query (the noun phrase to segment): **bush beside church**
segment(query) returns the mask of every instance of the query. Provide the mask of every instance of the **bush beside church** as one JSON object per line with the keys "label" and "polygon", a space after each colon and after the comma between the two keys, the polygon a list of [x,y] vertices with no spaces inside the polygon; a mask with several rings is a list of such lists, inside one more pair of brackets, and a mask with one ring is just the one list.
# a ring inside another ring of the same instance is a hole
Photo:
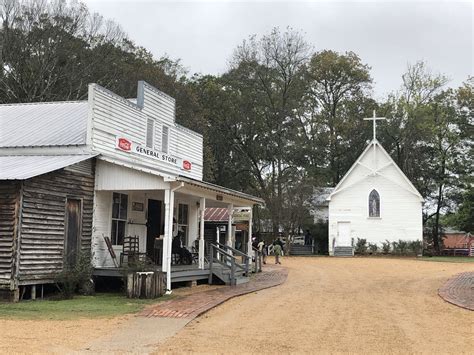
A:
{"label": "bush beside church", "polygon": [[387,240],[381,243],[383,245],[379,245],[372,243],[367,243],[367,240],[362,238],[357,238],[357,241],[353,242],[354,247],[354,251],[356,255],[379,255],[377,254],[386,255],[413,256],[421,255],[422,251],[422,242],[418,240],[412,241],[400,240],[391,242]]}

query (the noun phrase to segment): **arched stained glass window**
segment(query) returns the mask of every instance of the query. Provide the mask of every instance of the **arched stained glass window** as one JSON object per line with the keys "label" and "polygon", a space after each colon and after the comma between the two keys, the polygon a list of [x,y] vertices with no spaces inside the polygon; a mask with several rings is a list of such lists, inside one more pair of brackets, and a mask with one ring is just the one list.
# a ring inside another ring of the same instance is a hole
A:
{"label": "arched stained glass window", "polygon": [[369,207],[369,217],[380,217],[380,197],[378,192],[375,189],[370,192],[369,197]]}

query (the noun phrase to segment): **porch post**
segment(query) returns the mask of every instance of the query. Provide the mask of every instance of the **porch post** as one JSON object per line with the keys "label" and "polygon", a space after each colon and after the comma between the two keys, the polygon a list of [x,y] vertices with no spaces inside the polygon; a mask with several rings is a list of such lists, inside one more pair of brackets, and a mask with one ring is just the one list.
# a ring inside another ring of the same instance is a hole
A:
{"label": "porch post", "polygon": [[200,269],[204,269],[204,262],[205,250],[204,235],[205,213],[205,199],[203,196],[200,200],[200,224],[199,245],[199,267]]}
{"label": "porch post", "polygon": [[168,257],[167,252],[168,250],[169,232],[172,227],[169,222],[170,210],[170,190],[164,190],[164,235],[163,239],[162,258],[162,272],[167,272],[168,268]]}
{"label": "porch post", "polygon": [[[216,227],[216,240],[219,244],[220,242],[220,232],[219,227]],[[220,261],[220,255],[218,252],[216,256],[218,261],[219,259]]]}
{"label": "porch post", "polygon": [[174,193],[173,189],[165,190],[165,226],[163,246],[163,260],[162,271],[167,273],[166,288],[167,292],[171,292],[171,262],[172,240],[173,217],[174,203]]}
{"label": "porch post", "polygon": [[252,246],[252,230],[253,224],[252,226],[253,217],[253,213],[252,215],[253,209],[254,208],[250,207],[249,215],[248,234],[248,238],[247,255],[249,256],[250,264],[252,261],[252,253],[253,255]]}
{"label": "porch post", "polygon": [[231,244],[233,244],[232,237],[232,220],[233,208],[233,204],[229,204],[228,207],[228,217],[227,236],[227,242],[226,244],[231,247],[235,247]]}
{"label": "porch post", "polygon": [[204,242],[204,214],[206,211],[206,199],[202,196],[200,202],[199,200],[199,205],[201,209],[200,221],[199,226],[199,267],[200,269],[204,269],[204,247],[205,249]]}

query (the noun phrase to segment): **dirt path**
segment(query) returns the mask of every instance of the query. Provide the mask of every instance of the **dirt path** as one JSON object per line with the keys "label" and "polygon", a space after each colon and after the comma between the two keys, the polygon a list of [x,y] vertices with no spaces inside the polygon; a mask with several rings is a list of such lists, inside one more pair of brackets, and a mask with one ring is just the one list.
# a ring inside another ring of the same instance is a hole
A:
{"label": "dirt path", "polygon": [[195,320],[173,337],[160,346],[159,352],[181,352],[185,351],[205,353],[290,352],[332,353],[336,352],[369,353],[466,353],[474,347],[474,313],[444,302],[437,294],[437,289],[451,276],[462,271],[474,271],[474,264],[441,263],[394,259],[354,258],[349,259],[331,258],[285,258],[283,264],[291,269],[287,282],[281,286],[234,299]]}
{"label": "dirt path", "polygon": [[[474,313],[445,302],[437,295],[437,289],[452,275],[465,271],[474,271],[474,263],[448,263],[393,259],[336,258],[284,258],[283,263],[290,271],[288,279],[283,285],[230,300],[193,321],[179,331],[184,325],[172,319],[152,319],[130,316],[107,319],[47,320],[0,320],[0,353],[91,353],[129,352],[134,353],[151,352],[154,348],[140,344],[158,344],[158,352],[238,353],[275,352],[322,353],[346,352],[359,353],[466,353],[474,347]],[[182,289],[177,293],[199,292],[200,288]]]}

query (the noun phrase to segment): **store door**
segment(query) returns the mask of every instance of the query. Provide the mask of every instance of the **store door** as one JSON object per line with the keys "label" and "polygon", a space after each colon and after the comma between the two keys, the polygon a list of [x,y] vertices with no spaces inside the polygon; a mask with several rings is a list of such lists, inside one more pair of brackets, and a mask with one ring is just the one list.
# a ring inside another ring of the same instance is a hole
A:
{"label": "store door", "polygon": [[147,218],[147,243],[146,250],[147,256],[154,260],[156,263],[155,257],[157,254],[154,249],[155,239],[160,236],[161,226],[161,215],[162,205],[161,201],[157,200],[149,199],[147,211],[148,211]]}

